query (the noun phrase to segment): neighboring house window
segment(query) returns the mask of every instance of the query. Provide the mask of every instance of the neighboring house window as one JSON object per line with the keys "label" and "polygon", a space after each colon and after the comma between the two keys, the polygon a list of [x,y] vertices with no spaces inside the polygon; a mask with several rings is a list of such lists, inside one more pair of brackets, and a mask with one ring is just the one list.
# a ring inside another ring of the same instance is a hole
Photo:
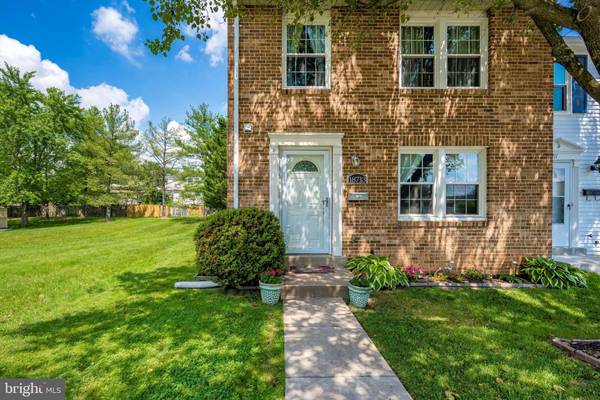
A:
{"label": "neighboring house window", "polygon": [[403,26],[401,30],[401,51],[403,56],[402,61],[402,86],[407,87],[434,87],[435,44],[434,39],[434,26]]}
{"label": "neighboring house window", "polygon": [[285,73],[284,80],[285,87],[298,88],[325,88],[329,86],[330,55],[330,39],[328,29],[328,18],[320,17],[305,25],[296,25],[287,20],[284,29],[284,69]]}
{"label": "neighboring house window", "polygon": [[[568,74],[564,66],[555,62],[554,65],[554,81],[553,104],[554,111],[565,111],[575,113],[587,113],[587,94],[583,88]],[[587,55],[577,55],[577,58],[584,66],[587,70]]]}
{"label": "neighboring house window", "polygon": [[477,147],[455,148],[441,148],[437,147],[419,148],[408,148],[400,148],[399,162],[398,214],[400,220],[449,220],[456,219],[460,220],[485,219],[485,197],[486,193],[485,180],[486,174],[485,170],[486,158],[485,148]]}
{"label": "neighboring house window", "polygon": [[[584,89],[579,85],[575,79],[572,79],[572,113],[587,113],[587,95]],[[577,58],[587,71],[587,56],[583,55],[578,55]]]}
{"label": "neighboring house window", "polygon": [[488,22],[485,16],[473,18],[460,18],[455,15],[451,16],[433,18],[422,16],[411,17],[408,23],[402,25],[400,31],[400,82],[402,87],[413,88],[424,88],[428,87],[445,88],[487,88],[487,36]]}
{"label": "neighboring house window", "polygon": [[554,111],[567,111],[567,76],[565,68],[562,65],[555,62],[554,65],[554,88],[553,97]]}

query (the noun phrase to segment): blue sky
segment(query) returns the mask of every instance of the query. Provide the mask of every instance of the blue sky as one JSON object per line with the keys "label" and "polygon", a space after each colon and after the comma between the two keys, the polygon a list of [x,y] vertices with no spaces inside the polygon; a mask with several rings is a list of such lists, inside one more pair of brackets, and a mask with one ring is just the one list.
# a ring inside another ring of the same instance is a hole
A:
{"label": "blue sky", "polygon": [[142,129],[149,120],[156,121],[164,117],[183,122],[188,107],[206,102],[214,112],[224,113],[227,96],[226,75],[226,28],[224,24],[214,24],[207,43],[191,37],[182,42],[177,42],[168,57],[152,55],[144,46],[144,40],[158,36],[161,26],[150,17],[148,4],[140,0],[0,0],[0,60],[15,64],[23,70],[37,70],[38,76],[35,85],[41,88],[57,86],[64,90],[80,94],[84,105],[103,105],[109,102],[119,103],[129,109]]}

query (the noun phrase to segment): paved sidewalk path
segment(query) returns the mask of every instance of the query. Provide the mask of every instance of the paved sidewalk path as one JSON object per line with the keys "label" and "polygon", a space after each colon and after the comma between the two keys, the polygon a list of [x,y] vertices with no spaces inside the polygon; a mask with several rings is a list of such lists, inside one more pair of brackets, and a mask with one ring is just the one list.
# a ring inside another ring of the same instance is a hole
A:
{"label": "paved sidewalk path", "polygon": [[303,300],[284,300],[286,400],[304,400],[323,399],[340,400],[344,399],[395,400],[411,400],[410,396],[398,378],[386,362],[345,303],[341,298],[315,298]]}
{"label": "paved sidewalk path", "polygon": [[556,260],[566,262],[570,264],[591,272],[600,273],[600,257],[591,255],[559,255],[552,257]]}

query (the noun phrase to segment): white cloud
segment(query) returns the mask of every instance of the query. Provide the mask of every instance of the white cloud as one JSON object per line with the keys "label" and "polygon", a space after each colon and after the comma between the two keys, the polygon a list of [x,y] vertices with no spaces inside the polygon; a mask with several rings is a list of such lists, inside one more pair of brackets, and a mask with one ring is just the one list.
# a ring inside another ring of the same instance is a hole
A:
{"label": "white cloud", "polygon": [[211,12],[209,21],[211,28],[206,31],[209,37],[205,45],[204,52],[206,54],[210,57],[210,62],[213,67],[225,61],[225,54],[227,47],[227,24],[224,19],[223,11],[221,10],[215,13]]}
{"label": "white cloud", "polygon": [[96,106],[102,108],[114,103],[126,108],[138,127],[149,117],[149,108],[141,97],[130,99],[128,94],[123,89],[103,83],[85,88],[76,88],[70,85],[68,73],[50,60],[42,59],[41,54],[33,45],[25,45],[20,42],[0,33],[0,64],[7,63],[12,66],[19,68],[21,72],[36,72],[31,82],[34,87],[40,90],[45,90],[51,87],[55,87],[69,93],[77,93],[81,98],[81,104],[85,107]]}
{"label": "white cloud", "polygon": [[188,45],[184,45],[180,51],[176,54],[175,58],[187,63],[189,63],[193,61],[194,60],[190,53],[189,54],[190,46]]}
{"label": "white cloud", "polygon": [[135,20],[130,20],[126,18],[117,10],[111,7],[100,7],[92,12],[92,28],[97,38],[106,44],[110,49],[133,62],[134,58],[142,55],[142,51],[138,48],[133,48],[132,46],[138,32],[138,27]]}
{"label": "white cloud", "polygon": [[44,90],[50,87],[56,87],[64,91],[73,92],[69,84],[69,77],[67,72],[51,61],[42,59],[39,51],[32,45],[25,45],[20,42],[0,33],[0,61],[2,64],[7,63],[18,68],[23,72],[29,72],[33,71],[37,72],[31,82],[34,87],[41,90]]}
{"label": "white cloud", "polygon": [[128,95],[123,89],[104,83],[77,90],[77,92],[81,98],[81,102],[82,106],[87,107],[95,106],[99,108],[103,108],[107,107],[111,104],[117,104],[128,110],[131,118],[135,121],[137,126],[148,118],[150,109],[140,97],[130,99]]}
{"label": "white cloud", "polygon": [[131,14],[134,13],[135,13],[135,9],[132,7],[130,5],[127,0],[123,0],[121,4],[126,11]]}

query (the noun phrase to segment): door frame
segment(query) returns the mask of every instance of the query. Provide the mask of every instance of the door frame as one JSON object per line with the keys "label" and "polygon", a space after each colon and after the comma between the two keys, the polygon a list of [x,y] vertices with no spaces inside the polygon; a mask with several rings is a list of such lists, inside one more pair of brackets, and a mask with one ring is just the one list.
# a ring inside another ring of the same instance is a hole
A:
{"label": "door frame", "polygon": [[[579,219],[579,172],[580,166],[577,164],[581,161],[580,156],[584,153],[585,149],[583,146],[560,137],[555,137],[553,144],[553,154],[552,175],[555,164],[568,164],[570,171],[569,177],[570,182],[569,187],[565,187],[565,191],[569,193],[570,199],[572,206],[570,212],[568,248],[577,247]],[[552,241],[552,247],[561,247],[555,245],[553,236]]]}
{"label": "door frame", "polygon": [[269,207],[272,212],[281,218],[281,196],[284,180],[281,172],[283,159],[282,152],[286,150],[329,150],[331,155],[330,174],[331,178],[330,233],[331,242],[329,248],[332,256],[342,256],[342,186],[343,181],[342,150],[342,143],[343,133],[332,133],[310,132],[299,133],[283,132],[273,132],[268,134],[270,139],[269,148]]}
{"label": "door frame", "polygon": [[[322,235],[323,233],[324,242],[320,248],[316,248],[294,249],[294,254],[331,254],[331,223],[332,225],[331,210],[332,187],[331,172],[332,167],[331,158],[331,148],[301,148],[295,147],[291,148],[281,147],[280,149],[282,185],[281,186],[282,190],[281,194],[283,195],[287,186],[288,174],[289,172],[287,162],[289,156],[300,156],[304,155],[311,156],[316,155],[318,156],[323,155],[323,174],[321,184],[325,184],[325,194],[328,199],[328,203],[323,220],[324,223]],[[285,202],[280,200],[280,206],[279,215],[283,225],[285,224],[284,215]]]}

